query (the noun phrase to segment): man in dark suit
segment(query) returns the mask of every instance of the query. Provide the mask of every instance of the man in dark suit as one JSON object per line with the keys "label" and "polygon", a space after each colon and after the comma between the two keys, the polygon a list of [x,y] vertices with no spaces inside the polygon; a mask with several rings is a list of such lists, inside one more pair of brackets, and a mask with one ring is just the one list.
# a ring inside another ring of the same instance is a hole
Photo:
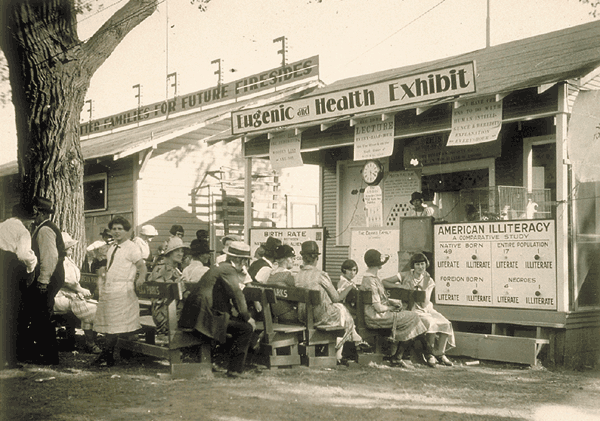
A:
{"label": "man in dark suit", "polygon": [[35,228],[32,235],[32,248],[38,260],[33,281],[26,289],[23,299],[23,316],[19,334],[19,359],[43,365],[55,365],[59,364],[58,347],[55,329],[51,321],[51,317],[54,305],[54,298],[64,283],[65,276],[63,263],[65,255],[65,248],[60,229],[49,219],[54,212],[54,207],[51,201],[37,195],[32,203],[35,214]]}

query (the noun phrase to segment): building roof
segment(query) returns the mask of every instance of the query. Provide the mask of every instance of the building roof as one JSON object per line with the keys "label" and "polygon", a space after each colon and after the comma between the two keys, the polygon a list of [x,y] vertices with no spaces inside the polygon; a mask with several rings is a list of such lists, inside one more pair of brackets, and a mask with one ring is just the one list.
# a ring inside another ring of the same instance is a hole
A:
{"label": "building roof", "polygon": [[[137,127],[127,127],[115,132],[80,140],[82,153],[85,160],[99,159],[108,157],[117,160],[173,139],[185,139],[191,143],[201,140],[215,142],[240,137],[231,135],[231,115],[232,111],[296,97],[312,90],[322,82],[313,80],[289,87],[285,87],[273,92],[236,102],[230,103],[180,116],[170,118]],[[17,161],[13,161],[0,166],[0,177],[18,173]]]}
{"label": "building roof", "polygon": [[519,89],[541,85],[584,76],[600,65],[600,48],[598,44],[600,37],[600,20],[589,23],[537,36],[510,42],[443,59],[403,67],[337,81],[313,92],[320,95],[324,93],[343,90],[352,87],[381,82],[401,76],[425,72],[466,62],[475,61],[477,78],[477,92],[469,95],[473,97],[491,94],[508,93]]}
{"label": "building roof", "polygon": [[[375,114],[388,114],[407,109],[427,108],[440,103],[467,100],[477,97],[496,95],[500,98],[511,92],[527,88],[538,87],[540,93],[560,81],[580,79],[579,86],[583,88],[590,84],[595,89],[600,89],[598,85],[600,61],[600,47],[598,43],[600,36],[600,20],[537,36],[501,44],[451,57],[344,79],[315,90],[304,98],[320,96],[330,93],[348,90],[396,79],[414,74],[419,74],[468,62],[475,61],[476,83],[476,93],[461,95],[459,99],[452,97],[440,100],[426,100],[376,111],[358,112],[354,115],[325,118],[318,121],[306,121],[290,127],[303,128],[323,124],[325,129],[338,122]],[[278,131],[274,128],[248,133],[248,137],[255,137],[265,133]]]}

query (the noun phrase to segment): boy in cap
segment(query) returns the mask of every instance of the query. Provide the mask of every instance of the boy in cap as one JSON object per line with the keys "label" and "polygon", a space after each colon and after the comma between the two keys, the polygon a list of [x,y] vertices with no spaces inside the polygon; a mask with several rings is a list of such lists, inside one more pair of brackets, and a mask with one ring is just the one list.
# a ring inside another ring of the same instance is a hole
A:
{"label": "boy in cap", "polygon": [[262,257],[251,264],[248,272],[254,282],[262,283],[262,284],[266,283],[273,269],[273,263],[275,259],[275,253],[278,247],[282,245],[282,241],[271,236],[269,236],[266,242],[260,245],[264,249],[264,253]]}
{"label": "boy in cap", "polygon": [[230,244],[235,241],[241,241],[241,239],[238,235],[232,234],[227,234],[221,238],[221,240],[223,247],[223,254],[220,255],[216,257],[216,263],[220,263],[225,261],[227,257],[226,252],[227,249]]}

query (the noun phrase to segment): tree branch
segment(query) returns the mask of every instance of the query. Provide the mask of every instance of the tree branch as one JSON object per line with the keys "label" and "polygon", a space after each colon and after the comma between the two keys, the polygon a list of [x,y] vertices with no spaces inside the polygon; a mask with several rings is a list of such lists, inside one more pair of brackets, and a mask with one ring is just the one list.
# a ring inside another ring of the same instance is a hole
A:
{"label": "tree branch", "polygon": [[85,68],[92,74],[99,68],[112,53],[119,44],[133,29],[147,18],[154,13],[158,5],[158,0],[131,0],[103,24],[103,26],[85,43],[83,47],[84,55],[83,59]]}

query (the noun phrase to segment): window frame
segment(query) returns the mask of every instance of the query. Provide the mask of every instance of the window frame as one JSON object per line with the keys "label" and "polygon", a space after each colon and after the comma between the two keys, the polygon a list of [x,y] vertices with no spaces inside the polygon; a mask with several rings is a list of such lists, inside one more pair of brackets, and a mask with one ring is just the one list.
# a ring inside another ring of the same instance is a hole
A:
{"label": "window frame", "polygon": [[84,176],[83,184],[84,192],[85,197],[85,187],[86,183],[98,181],[104,181],[104,202],[102,208],[89,209],[85,209],[86,205],[84,202],[84,213],[99,212],[106,211],[108,208],[108,180],[107,173],[102,173],[86,176]]}

